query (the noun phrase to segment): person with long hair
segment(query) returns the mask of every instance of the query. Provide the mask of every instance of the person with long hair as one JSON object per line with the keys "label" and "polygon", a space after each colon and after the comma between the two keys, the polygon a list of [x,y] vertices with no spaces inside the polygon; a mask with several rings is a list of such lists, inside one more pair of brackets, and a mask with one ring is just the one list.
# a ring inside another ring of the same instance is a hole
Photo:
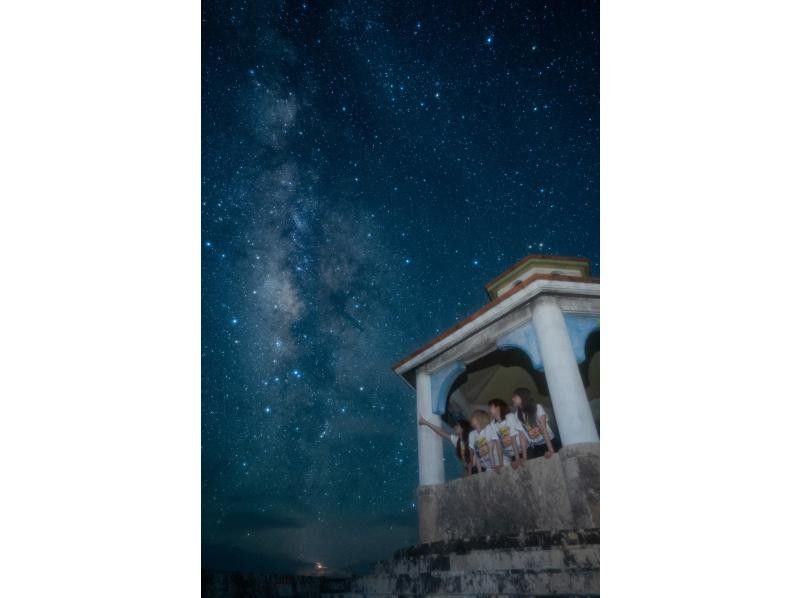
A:
{"label": "person with long hair", "polygon": [[458,420],[453,428],[453,432],[449,433],[445,430],[429,421],[420,415],[418,422],[420,426],[427,426],[442,438],[448,440],[453,444],[457,456],[463,468],[463,473],[465,477],[478,472],[473,463],[472,449],[470,449],[472,437],[475,433],[469,422],[463,419]]}
{"label": "person with long hair", "polygon": [[489,401],[489,412],[502,449],[504,465],[510,464],[513,468],[519,467],[525,459],[525,452],[528,442],[525,432],[515,413],[510,411],[506,402],[499,398],[495,398]]}
{"label": "person with long hair", "polygon": [[503,459],[498,437],[491,423],[491,419],[488,413],[484,410],[479,409],[472,412],[470,423],[475,431],[470,447],[473,452],[473,463],[477,468],[478,473],[485,471],[491,468],[497,470],[503,466]]}
{"label": "person with long hair", "polygon": [[529,459],[544,455],[545,458],[549,458],[561,447],[561,443],[554,435],[548,421],[548,416],[542,405],[533,402],[529,389],[522,387],[514,390],[512,396],[512,403],[516,412],[517,418],[522,425],[528,438],[528,443],[527,455]]}

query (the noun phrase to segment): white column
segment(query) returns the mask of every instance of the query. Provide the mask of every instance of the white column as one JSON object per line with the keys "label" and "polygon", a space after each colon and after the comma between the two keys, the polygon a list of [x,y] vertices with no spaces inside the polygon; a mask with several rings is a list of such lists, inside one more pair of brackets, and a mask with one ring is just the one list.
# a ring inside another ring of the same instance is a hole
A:
{"label": "white column", "polygon": [[533,321],[544,367],[548,387],[558,426],[562,445],[567,445],[584,442],[599,442],[599,438],[585,391],[563,314],[554,298],[544,296],[535,305],[533,311]]}
{"label": "white column", "polygon": [[[426,426],[417,426],[418,438],[419,482],[421,486],[439,484],[444,483],[444,469],[442,439],[432,430]],[[417,417],[421,416],[437,426],[442,426],[441,417],[432,413],[432,388],[430,375],[418,370],[416,377],[417,407]]]}

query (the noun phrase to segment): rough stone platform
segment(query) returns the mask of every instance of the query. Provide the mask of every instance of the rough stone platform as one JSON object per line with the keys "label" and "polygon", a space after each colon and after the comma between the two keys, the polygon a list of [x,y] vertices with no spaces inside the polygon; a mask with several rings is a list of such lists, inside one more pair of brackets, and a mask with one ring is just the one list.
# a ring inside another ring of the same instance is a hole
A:
{"label": "rough stone platform", "polygon": [[391,561],[380,563],[370,575],[355,579],[347,596],[354,597],[420,596],[463,597],[496,596],[512,597],[529,596],[547,597],[586,596],[599,596],[599,529],[551,532],[543,531],[521,535],[430,543],[399,551]]}

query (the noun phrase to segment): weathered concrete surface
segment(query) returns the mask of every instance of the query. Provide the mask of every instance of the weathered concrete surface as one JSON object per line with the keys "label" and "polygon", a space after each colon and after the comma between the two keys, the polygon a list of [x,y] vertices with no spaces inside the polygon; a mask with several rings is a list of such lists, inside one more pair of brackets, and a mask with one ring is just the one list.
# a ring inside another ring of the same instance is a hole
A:
{"label": "weathered concrete surface", "polygon": [[599,596],[599,530],[567,530],[559,532],[539,532],[511,537],[494,537],[427,544],[398,551],[392,561],[379,564],[370,576],[354,579],[350,596],[458,596],[462,597],[483,596]]}
{"label": "weathered concrete surface", "polygon": [[561,462],[573,517],[573,528],[600,528],[600,466],[599,443],[588,443],[563,447],[558,453]]}
{"label": "weathered concrete surface", "polygon": [[503,467],[499,472],[492,471],[442,484],[418,488],[418,504],[420,539],[422,543],[500,535],[512,535],[540,530],[599,528],[599,443],[584,443],[564,447],[550,459],[540,458],[527,461],[522,468]]}

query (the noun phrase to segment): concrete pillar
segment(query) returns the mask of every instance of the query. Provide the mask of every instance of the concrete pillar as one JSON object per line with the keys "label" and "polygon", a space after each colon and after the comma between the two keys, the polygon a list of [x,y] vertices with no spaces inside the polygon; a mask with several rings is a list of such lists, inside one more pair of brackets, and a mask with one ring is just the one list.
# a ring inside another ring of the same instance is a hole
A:
{"label": "concrete pillar", "polygon": [[[418,438],[419,480],[420,486],[439,484],[444,483],[444,469],[442,439],[432,430],[426,426],[417,426]],[[441,426],[442,422],[440,416],[433,413],[432,408],[432,384],[430,375],[418,369],[416,377],[417,409],[417,415],[423,417],[437,426]]]}
{"label": "concrete pillar", "polygon": [[553,297],[543,297],[536,302],[533,309],[533,322],[543,362],[546,379],[558,426],[561,441],[564,446],[584,442],[599,442],[599,438],[580,374],[563,313]]}

